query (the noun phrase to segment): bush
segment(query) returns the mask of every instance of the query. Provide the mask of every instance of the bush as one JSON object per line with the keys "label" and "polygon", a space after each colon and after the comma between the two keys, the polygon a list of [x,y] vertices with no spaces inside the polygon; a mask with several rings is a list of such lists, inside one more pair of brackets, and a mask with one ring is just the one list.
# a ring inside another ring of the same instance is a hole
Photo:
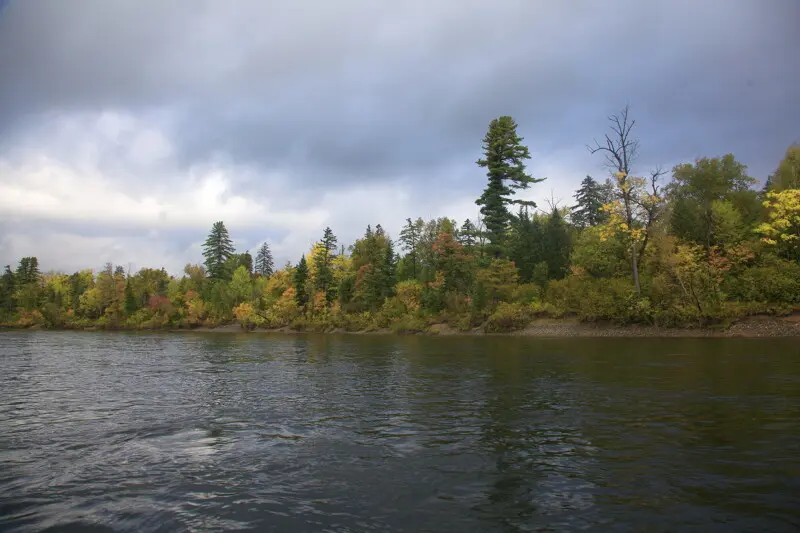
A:
{"label": "bush", "polygon": [[535,301],[539,297],[541,290],[536,284],[530,283],[521,284],[515,288],[513,295],[513,301],[521,303],[527,303]]}
{"label": "bush", "polygon": [[392,331],[397,334],[410,334],[422,332],[426,330],[426,324],[421,318],[414,316],[406,316],[391,324]]}
{"label": "bush", "polygon": [[564,313],[553,305],[547,302],[535,301],[529,304],[529,312],[532,317],[550,317],[557,318],[563,316]]}
{"label": "bush", "polygon": [[518,303],[511,303],[501,302],[493,313],[492,313],[484,326],[484,330],[488,333],[508,332],[522,329],[531,322],[531,317],[528,306]]}
{"label": "bush", "polygon": [[582,276],[571,276],[563,280],[553,281],[548,285],[544,301],[564,313],[575,313],[583,321],[596,321],[607,320],[621,325],[633,323],[652,323],[653,311],[649,298],[637,296],[630,280],[619,278],[596,279]]}
{"label": "bush", "polygon": [[341,316],[341,327],[346,331],[351,332],[370,331],[375,329],[373,318],[371,313],[367,311],[360,313],[343,313]]}
{"label": "bush", "polygon": [[41,312],[37,310],[32,311],[23,311],[15,322],[11,323],[15,327],[20,327],[24,328],[31,327],[37,325],[44,325],[45,320]]}
{"label": "bush", "polygon": [[44,326],[48,328],[56,328],[63,327],[65,323],[65,319],[64,314],[60,308],[53,303],[49,302],[42,306],[41,312],[43,317]]}
{"label": "bush", "polygon": [[800,303],[800,263],[772,258],[761,265],[742,270],[738,275],[727,280],[726,287],[729,296],[734,299],[745,302],[767,302],[787,304],[793,304]]}

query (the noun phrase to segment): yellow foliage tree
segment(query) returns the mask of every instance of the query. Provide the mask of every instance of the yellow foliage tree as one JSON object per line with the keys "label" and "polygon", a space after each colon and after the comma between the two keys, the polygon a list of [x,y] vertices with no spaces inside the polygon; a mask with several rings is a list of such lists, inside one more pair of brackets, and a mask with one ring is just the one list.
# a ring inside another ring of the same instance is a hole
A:
{"label": "yellow foliage tree", "polygon": [[768,210],[768,220],[757,227],[756,231],[762,235],[762,241],[777,248],[778,253],[788,258],[800,261],[800,189],[789,189],[778,192],[768,192],[764,205]]}

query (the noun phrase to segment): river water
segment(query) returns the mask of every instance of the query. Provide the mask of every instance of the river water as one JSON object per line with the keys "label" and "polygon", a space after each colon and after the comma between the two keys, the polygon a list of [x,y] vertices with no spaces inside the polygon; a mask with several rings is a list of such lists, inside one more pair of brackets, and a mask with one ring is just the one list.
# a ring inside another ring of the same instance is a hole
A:
{"label": "river water", "polygon": [[800,529],[800,342],[796,339],[565,339],[217,334],[165,334],[0,332],[0,532],[289,531],[293,532],[420,531],[776,532]]}

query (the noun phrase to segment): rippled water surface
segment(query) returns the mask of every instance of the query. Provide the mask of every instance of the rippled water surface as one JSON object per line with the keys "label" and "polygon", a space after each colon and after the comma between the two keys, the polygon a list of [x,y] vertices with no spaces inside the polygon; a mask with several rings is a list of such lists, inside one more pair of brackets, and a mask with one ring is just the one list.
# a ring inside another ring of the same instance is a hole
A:
{"label": "rippled water surface", "polygon": [[0,332],[0,531],[167,531],[484,531],[704,531],[797,531],[800,526],[800,344],[795,340],[673,339],[564,339],[242,335],[236,334],[136,334]]}

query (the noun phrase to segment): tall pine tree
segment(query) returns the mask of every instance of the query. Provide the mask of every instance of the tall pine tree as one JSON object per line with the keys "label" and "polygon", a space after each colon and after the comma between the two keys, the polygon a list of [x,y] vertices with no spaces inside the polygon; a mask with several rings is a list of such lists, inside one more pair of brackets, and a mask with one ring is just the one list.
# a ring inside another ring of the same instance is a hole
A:
{"label": "tall pine tree", "polygon": [[267,278],[271,277],[274,272],[274,262],[270,248],[267,242],[265,241],[258,250],[255,262],[255,272],[260,275]]}
{"label": "tall pine tree", "polygon": [[520,143],[523,139],[516,133],[517,125],[511,116],[502,116],[493,120],[483,140],[484,158],[475,162],[481,167],[487,168],[488,183],[480,198],[476,199],[476,204],[481,206],[480,211],[484,217],[490,245],[490,253],[497,258],[503,254],[508,227],[511,218],[507,205],[514,203],[536,206],[533,202],[514,200],[510,198],[520,189],[526,189],[533,183],[543,181],[543,179],[536,179],[527,174],[524,160],[530,159],[528,148]]}
{"label": "tall pine tree", "polygon": [[335,256],[337,240],[330,227],[326,227],[322,239],[319,243],[319,252],[314,257],[314,266],[316,270],[316,289],[324,293],[328,303],[333,302],[336,296],[335,287],[333,283],[333,273],[331,267],[332,262]]}
{"label": "tall pine tree", "polygon": [[203,246],[203,255],[205,259],[204,263],[209,276],[213,279],[226,279],[233,273],[228,271],[227,261],[232,257],[235,249],[231,240],[227,229],[222,221],[218,221],[213,224],[211,231]]}
{"label": "tall pine tree", "polygon": [[407,218],[406,223],[401,230],[399,239],[403,248],[407,253],[407,260],[410,265],[410,269],[411,279],[417,279],[419,259],[418,254],[418,248],[424,224],[423,220],[419,217],[416,221],[412,221],[411,218]]}
{"label": "tall pine tree", "polygon": [[386,245],[384,258],[380,265],[381,275],[382,291],[381,296],[385,298],[392,296],[394,292],[394,288],[396,281],[396,270],[397,266],[396,257],[392,240],[386,235]]}

